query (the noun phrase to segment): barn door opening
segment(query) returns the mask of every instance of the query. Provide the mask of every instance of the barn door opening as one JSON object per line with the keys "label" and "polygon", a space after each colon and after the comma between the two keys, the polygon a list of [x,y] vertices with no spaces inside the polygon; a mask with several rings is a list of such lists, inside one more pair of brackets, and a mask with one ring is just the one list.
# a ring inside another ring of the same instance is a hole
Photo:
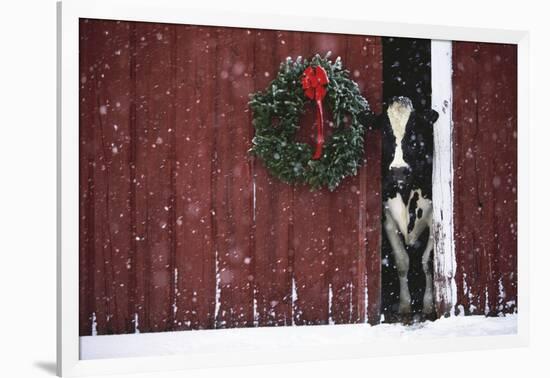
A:
{"label": "barn door opening", "polygon": [[[410,99],[415,110],[421,112],[431,108],[432,104],[431,41],[426,39],[394,38],[383,38],[383,92],[384,106],[386,107],[390,99],[397,96],[404,96]],[[395,263],[387,236],[383,232],[382,241],[382,289],[381,287],[383,321],[388,322],[396,321],[399,304],[399,281]],[[411,296],[411,310],[413,314],[422,313],[423,297],[426,286],[426,279],[422,267],[422,255],[429,236],[429,231],[425,230],[416,245],[406,247],[409,258],[409,264],[408,283]],[[432,172],[424,172],[425,177],[432,177]],[[382,172],[383,181],[388,172]],[[431,170],[431,165],[426,168]]]}

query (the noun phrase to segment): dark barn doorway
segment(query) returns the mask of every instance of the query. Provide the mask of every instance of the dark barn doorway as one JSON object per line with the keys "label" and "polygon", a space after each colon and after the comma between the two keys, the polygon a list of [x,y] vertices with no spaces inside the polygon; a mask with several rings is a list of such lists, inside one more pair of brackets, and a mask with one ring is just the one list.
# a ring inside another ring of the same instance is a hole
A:
{"label": "dark barn doorway", "polygon": [[[383,50],[383,99],[385,109],[391,97],[404,96],[411,98],[415,111],[421,111],[431,108],[431,41],[426,39],[394,38],[382,38]],[[395,263],[387,236],[382,231],[382,286],[381,290],[383,322],[393,322],[399,320],[397,316],[399,303],[399,282]],[[430,232],[426,229],[416,246],[406,247],[409,258],[409,267],[408,280],[411,297],[411,309],[414,314],[421,314],[423,297],[426,285],[425,278],[422,268],[421,258]],[[431,178],[432,172],[425,172],[426,176]],[[382,172],[383,181],[388,172]]]}

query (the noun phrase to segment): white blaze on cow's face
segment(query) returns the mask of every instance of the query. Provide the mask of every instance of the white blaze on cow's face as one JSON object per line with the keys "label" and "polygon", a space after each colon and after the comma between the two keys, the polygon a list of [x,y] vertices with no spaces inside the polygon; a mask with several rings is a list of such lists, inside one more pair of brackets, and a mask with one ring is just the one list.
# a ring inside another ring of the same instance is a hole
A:
{"label": "white blaze on cow's face", "polygon": [[395,138],[395,151],[393,160],[388,169],[403,168],[409,168],[409,165],[404,160],[403,156],[402,141],[405,135],[407,123],[413,109],[411,101],[407,98],[400,98],[390,104],[388,108],[387,113],[393,134]]}

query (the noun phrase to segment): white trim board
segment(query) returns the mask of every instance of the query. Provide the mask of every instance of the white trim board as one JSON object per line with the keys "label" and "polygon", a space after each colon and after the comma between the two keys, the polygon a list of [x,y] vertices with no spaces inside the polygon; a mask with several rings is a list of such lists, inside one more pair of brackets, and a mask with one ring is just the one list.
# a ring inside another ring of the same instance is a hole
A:
{"label": "white trim board", "polygon": [[367,21],[361,18],[353,18],[343,19],[339,18],[311,17],[280,13],[276,14],[243,10],[234,11],[225,9],[220,11],[204,10],[190,7],[173,0],[88,0],[76,2],[65,0],[64,4],[76,5],[83,18],[92,18],[103,19],[188,24],[210,26],[219,26],[297,31],[351,34],[433,39],[448,39],[464,41],[478,41],[498,43],[518,43],[527,32],[512,30],[499,30],[483,28],[452,27],[441,25],[421,25],[410,23],[397,23],[374,21]]}
{"label": "white trim board", "polygon": [[453,315],[457,300],[457,287],[455,279],[456,267],[453,227],[453,167],[452,118],[452,41],[431,40],[431,58],[432,108],[439,113],[439,117],[434,126],[434,142],[432,188],[434,240],[434,282],[436,307],[439,316]]}

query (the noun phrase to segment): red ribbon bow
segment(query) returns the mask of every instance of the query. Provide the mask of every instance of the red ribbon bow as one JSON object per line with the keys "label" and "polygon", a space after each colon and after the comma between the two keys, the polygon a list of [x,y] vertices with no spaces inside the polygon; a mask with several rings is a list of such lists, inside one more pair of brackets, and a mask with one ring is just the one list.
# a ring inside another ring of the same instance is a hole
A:
{"label": "red ribbon bow", "polygon": [[302,86],[306,96],[308,98],[316,101],[317,109],[317,129],[316,148],[312,158],[315,160],[320,159],[324,142],[323,123],[323,116],[322,101],[327,92],[326,87],[329,81],[328,76],[324,68],[320,66],[313,67],[309,66],[304,71],[302,78]]}

